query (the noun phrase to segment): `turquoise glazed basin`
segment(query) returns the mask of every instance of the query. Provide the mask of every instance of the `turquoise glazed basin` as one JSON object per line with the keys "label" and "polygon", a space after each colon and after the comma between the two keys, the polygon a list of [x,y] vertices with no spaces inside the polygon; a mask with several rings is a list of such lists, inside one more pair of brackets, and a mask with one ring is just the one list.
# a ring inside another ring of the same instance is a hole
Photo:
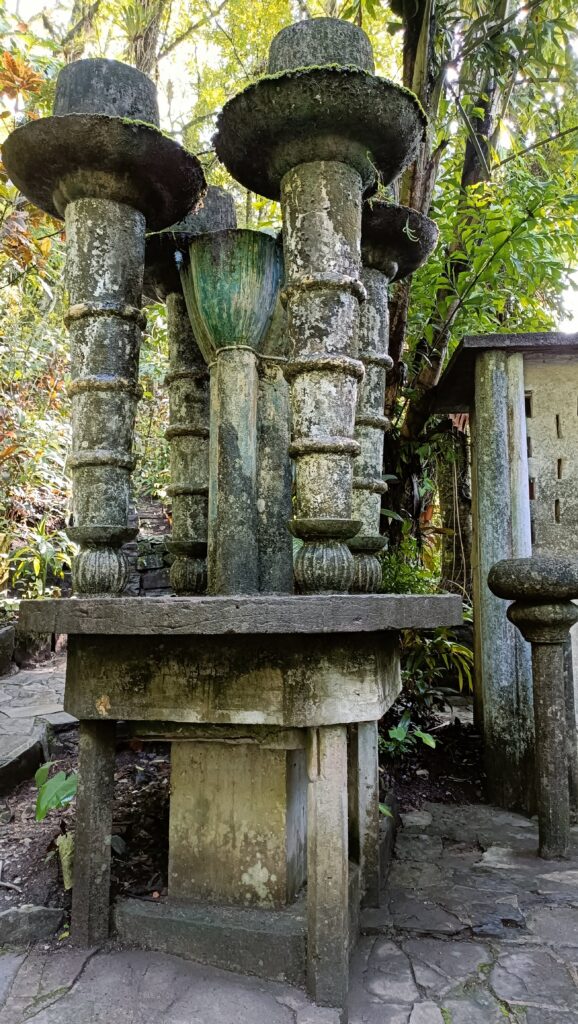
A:
{"label": "turquoise glazed basin", "polygon": [[282,247],[277,239],[263,232],[239,229],[216,232],[200,236],[192,241],[189,248],[189,262],[181,269],[181,279],[187,308],[196,339],[206,361],[211,363],[218,349],[247,346],[258,352],[267,331],[275,306],[282,276]]}

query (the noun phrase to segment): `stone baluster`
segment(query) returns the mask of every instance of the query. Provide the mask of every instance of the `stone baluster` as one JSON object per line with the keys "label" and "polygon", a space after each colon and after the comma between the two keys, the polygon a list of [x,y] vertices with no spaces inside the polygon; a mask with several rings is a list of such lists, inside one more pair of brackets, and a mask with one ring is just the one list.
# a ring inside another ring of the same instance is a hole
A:
{"label": "stone baluster", "polygon": [[65,218],[67,237],[67,281],[70,303],[66,319],[71,341],[72,450],[68,462],[73,482],[71,539],[78,541],[81,549],[73,564],[74,591],[80,595],[119,595],[126,584],[128,566],[119,546],[136,532],[128,528],[130,478],[134,463],[132,448],[138,387],[139,346],[145,321],[140,310],[146,228],[163,228],[185,214],[197,202],[204,189],[204,178],[197,160],[159,132],[156,90],[152,81],[131,66],[104,59],[88,59],[69,64],[58,76],[53,117],[32,121],[13,132],[3,147],[4,162],[13,181],[33,203],[55,216]]}
{"label": "stone baluster", "polygon": [[166,377],[169,394],[169,425],[166,435],[170,444],[170,484],[167,491],[172,498],[172,536],[168,546],[175,555],[170,574],[172,586],[178,595],[201,593],[206,590],[207,576],[206,564],[209,474],[209,372],[192,330],[183,295],[179,268],[188,260],[188,248],[194,237],[213,231],[235,228],[236,220],[233,197],[222,189],[210,186],[199,208],[180,223],[165,231],[148,235],[146,242],[145,291],[166,303],[170,369]]}
{"label": "stone baluster", "polygon": [[491,568],[488,578],[489,587],[497,597],[513,600],[506,614],[532,647],[532,669],[536,754],[536,786],[538,802],[539,855],[547,860],[567,857],[570,838],[570,807],[566,705],[564,666],[564,649],[571,628],[578,620],[578,607],[572,603],[578,596],[578,560],[545,555],[536,555],[528,558],[502,560]]}
{"label": "stone baluster", "polygon": [[382,477],[383,455],[383,435],[390,425],[384,414],[386,369],[393,364],[388,354],[389,338],[388,292],[390,283],[407,277],[426,261],[436,244],[438,233],[436,225],[429,219],[416,211],[392,203],[370,200],[364,206],[362,218],[362,280],[368,300],[362,305],[359,336],[359,355],[365,369],[364,382],[359,390],[355,423],[355,437],[362,451],[354,466],[353,495],[353,517],[362,523],[360,532],[348,543],[354,555],[354,580],[351,590],[358,592],[375,592],[381,588],[381,567],[377,554],[387,540],[380,532],[381,498],[388,488]]}

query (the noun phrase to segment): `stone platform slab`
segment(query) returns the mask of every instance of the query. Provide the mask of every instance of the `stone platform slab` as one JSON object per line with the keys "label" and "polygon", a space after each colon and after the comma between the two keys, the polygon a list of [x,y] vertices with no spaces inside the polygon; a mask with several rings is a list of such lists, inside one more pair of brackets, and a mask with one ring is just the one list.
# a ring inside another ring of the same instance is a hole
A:
{"label": "stone platform slab", "polygon": [[320,594],[295,596],[275,596],[131,598],[127,597],[51,599],[40,601],[22,601],[20,607],[20,625],[28,631],[74,634],[208,636],[230,634],[309,634],[378,632],[411,628],[433,628],[460,624],[462,620],[462,601],[456,595]]}

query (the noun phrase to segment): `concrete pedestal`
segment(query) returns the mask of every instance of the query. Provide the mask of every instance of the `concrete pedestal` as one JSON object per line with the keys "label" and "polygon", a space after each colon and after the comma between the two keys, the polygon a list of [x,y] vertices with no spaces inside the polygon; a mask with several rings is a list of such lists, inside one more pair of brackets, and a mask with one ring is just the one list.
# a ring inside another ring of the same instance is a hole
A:
{"label": "concrete pedestal", "polygon": [[[343,595],[66,600],[21,603],[22,627],[69,634],[65,708],[81,721],[85,733],[106,738],[115,719],[128,721],[135,737],[172,741],[172,764],[168,898],[159,905],[119,902],[114,917],[120,939],[234,969],[304,983],[321,1005],[345,1006],[349,953],[358,936],[360,897],[376,900],[379,831],[375,818],[377,771],[375,725],[400,692],[398,630],[456,624],[461,620],[461,600],[452,596]],[[102,848],[103,823],[110,819],[110,757],[107,753],[104,775],[96,790],[81,785],[77,809],[84,828],[76,865],[76,880],[92,879],[72,922],[75,934],[105,937],[108,929],[108,850]],[[99,778],[100,746],[86,745],[82,769],[87,778]],[[347,727],[355,729],[355,765],[348,768]]]}
{"label": "concrete pedestal", "polygon": [[171,794],[169,840],[169,896],[248,906],[279,907],[293,900],[305,882],[306,778],[304,749],[275,749],[240,743],[237,738],[222,742],[173,742],[171,753]]}

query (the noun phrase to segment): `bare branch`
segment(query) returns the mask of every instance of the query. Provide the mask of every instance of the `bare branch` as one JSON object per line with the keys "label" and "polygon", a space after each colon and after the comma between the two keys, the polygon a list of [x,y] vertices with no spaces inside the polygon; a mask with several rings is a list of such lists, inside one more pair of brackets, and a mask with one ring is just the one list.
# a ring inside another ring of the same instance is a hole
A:
{"label": "bare branch", "polygon": [[225,7],[229,0],[221,0],[215,12],[212,11],[202,18],[190,26],[169,43],[161,48],[157,58],[157,62],[164,58],[194,33],[198,29],[202,27],[209,22],[212,18],[217,16]]}

